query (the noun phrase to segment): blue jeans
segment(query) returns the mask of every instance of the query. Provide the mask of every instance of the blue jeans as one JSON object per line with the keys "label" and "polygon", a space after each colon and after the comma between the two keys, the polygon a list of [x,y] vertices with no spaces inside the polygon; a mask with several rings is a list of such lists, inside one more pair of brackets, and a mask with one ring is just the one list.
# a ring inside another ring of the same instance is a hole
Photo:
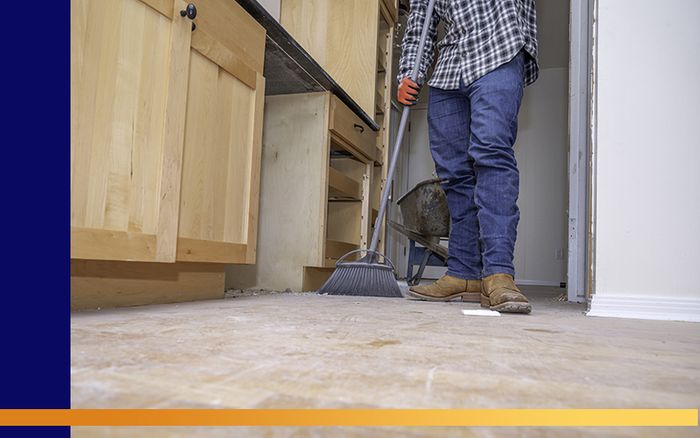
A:
{"label": "blue jeans", "polygon": [[438,176],[447,180],[443,185],[447,198],[452,222],[449,243],[448,274],[463,279],[478,279],[497,273],[514,275],[513,256],[519,218],[517,202],[519,190],[519,173],[513,148],[516,139],[518,114],[523,93],[525,54],[523,50],[510,61],[468,85],[463,84],[456,91],[430,88],[428,114],[430,147]]}

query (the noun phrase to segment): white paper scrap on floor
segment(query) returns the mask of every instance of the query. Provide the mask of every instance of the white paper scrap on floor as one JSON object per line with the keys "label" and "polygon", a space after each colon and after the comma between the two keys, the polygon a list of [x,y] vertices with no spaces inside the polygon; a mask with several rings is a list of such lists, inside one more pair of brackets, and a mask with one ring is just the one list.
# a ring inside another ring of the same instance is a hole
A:
{"label": "white paper scrap on floor", "polygon": [[500,312],[486,309],[464,309],[463,308],[462,313],[467,316],[489,316],[487,317],[500,316]]}

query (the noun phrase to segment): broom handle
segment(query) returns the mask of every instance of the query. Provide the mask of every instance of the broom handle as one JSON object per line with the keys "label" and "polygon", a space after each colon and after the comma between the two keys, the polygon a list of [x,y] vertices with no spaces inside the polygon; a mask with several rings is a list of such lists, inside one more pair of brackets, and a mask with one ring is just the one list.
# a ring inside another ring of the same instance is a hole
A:
{"label": "broom handle", "polygon": [[[390,188],[392,183],[403,139],[407,126],[410,113],[410,106],[404,106],[396,140],[394,146],[387,175],[387,180],[382,192],[380,207],[374,226],[374,230],[369,251],[371,253],[377,249],[380,232],[380,226],[385,215],[388,202]],[[429,0],[417,51],[416,60],[411,73],[411,80],[416,82],[423,56],[424,48],[429,28],[429,20],[431,20],[432,14],[434,8],[435,0]]]}

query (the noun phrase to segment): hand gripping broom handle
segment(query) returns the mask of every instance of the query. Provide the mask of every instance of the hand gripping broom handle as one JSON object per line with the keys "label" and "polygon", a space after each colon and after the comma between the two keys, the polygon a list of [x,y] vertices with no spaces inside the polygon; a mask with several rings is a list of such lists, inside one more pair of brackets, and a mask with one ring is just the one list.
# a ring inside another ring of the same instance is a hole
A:
{"label": "hand gripping broom handle", "polygon": [[[380,231],[380,226],[385,215],[388,202],[389,192],[391,186],[403,139],[408,122],[410,111],[410,106],[404,106],[396,140],[392,154],[388,171],[386,183],[383,189],[379,211],[375,223],[374,230],[369,251],[370,254],[376,254]],[[423,56],[424,48],[435,2],[435,0],[429,0],[416,56],[416,60],[411,73],[411,80],[416,83]]]}

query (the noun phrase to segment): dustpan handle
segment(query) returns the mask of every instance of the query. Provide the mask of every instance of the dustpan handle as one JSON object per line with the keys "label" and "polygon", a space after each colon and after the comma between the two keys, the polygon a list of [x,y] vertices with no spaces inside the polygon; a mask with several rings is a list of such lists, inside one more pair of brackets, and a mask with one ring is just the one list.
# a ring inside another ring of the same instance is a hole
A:
{"label": "dustpan handle", "polygon": [[[387,175],[387,179],[382,192],[380,207],[375,223],[371,243],[367,253],[376,253],[380,232],[380,226],[385,215],[391,186],[396,168],[401,146],[408,122],[410,111],[410,106],[404,106],[396,140],[394,146]],[[425,44],[429,29],[429,25],[436,0],[429,0],[417,51],[416,60],[411,73],[411,80],[415,82],[417,79],[422,61]]]}

